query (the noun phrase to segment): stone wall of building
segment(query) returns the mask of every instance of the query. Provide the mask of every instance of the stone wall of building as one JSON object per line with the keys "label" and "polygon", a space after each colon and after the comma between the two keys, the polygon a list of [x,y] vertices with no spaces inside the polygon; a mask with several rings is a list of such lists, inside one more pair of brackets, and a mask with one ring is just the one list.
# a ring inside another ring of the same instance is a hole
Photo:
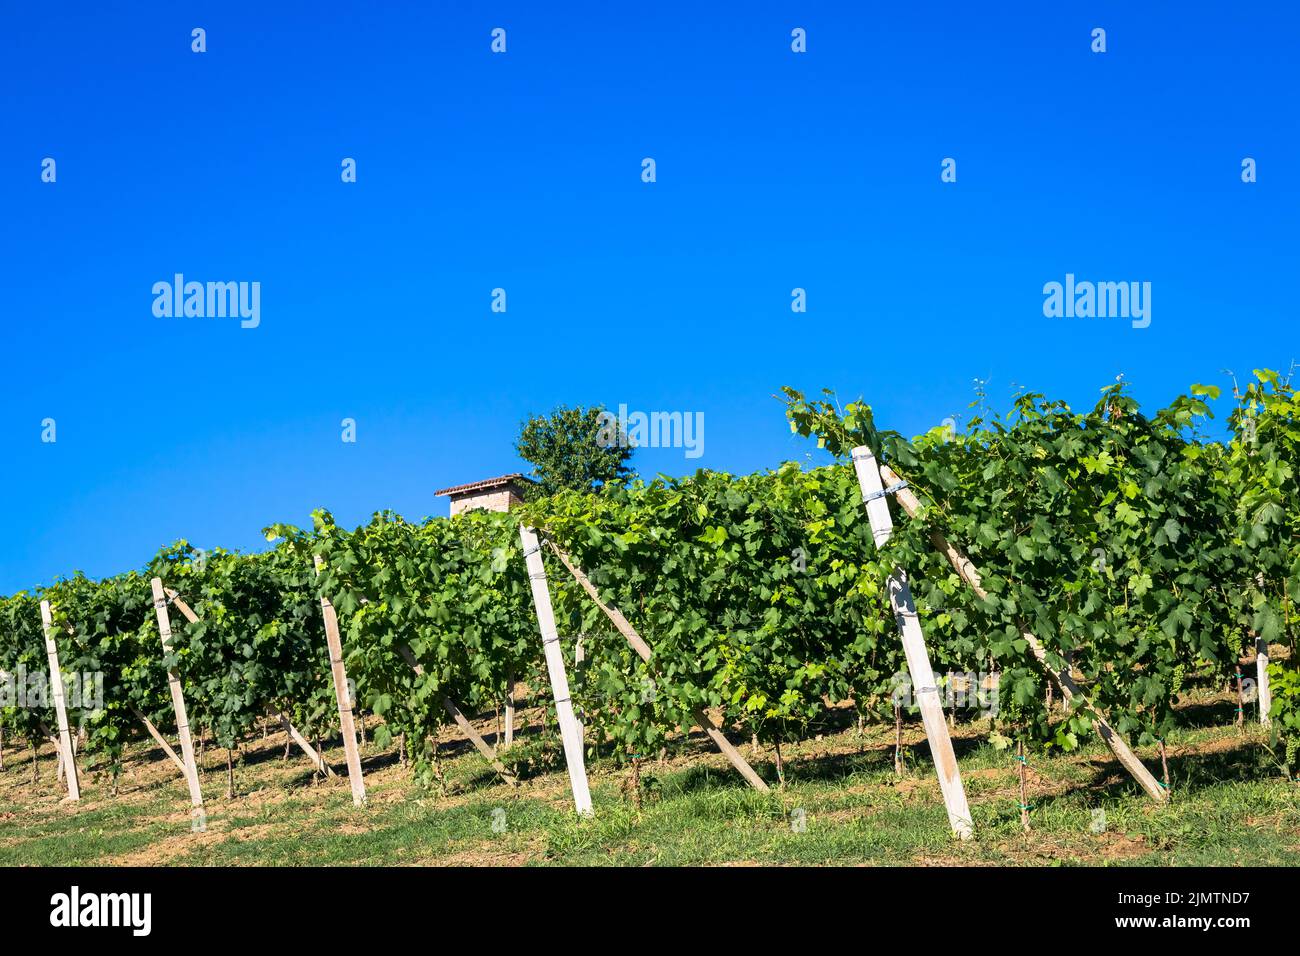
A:
{"label": "stone wall of building", "polygon": [[496,511],[506,511],[516,505],[521,504],[522,500],[517,493],[510,489],[504,488],[489,489],[455,498],[450,502],[450,512],[452,516],[477,508]]}

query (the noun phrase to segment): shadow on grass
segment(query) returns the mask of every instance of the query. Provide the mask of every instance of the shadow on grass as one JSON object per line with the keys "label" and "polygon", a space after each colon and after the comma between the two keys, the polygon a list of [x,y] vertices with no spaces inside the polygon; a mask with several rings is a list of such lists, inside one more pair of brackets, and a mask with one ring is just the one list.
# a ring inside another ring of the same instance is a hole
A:
{"label": "shadow on grass", "polygon": [[[1257,779],[1277,770],[1266,748],[1252,741],[1243,739],[1228,748],[1202,753],[1178,753],[1174,747],[1167,756],[1171,790],[1176,798],[1179,791],[1190,792],[1205,789],[1222,784]],[[1134,780],[1109,753],[1092,758],[1097,771],[1092,780],[1080,788],[1111,798],[1145,794]],[[1158,781],[1162,781],[1163,773],[1158,755],[1139,753],[1138,757]]]}
{"label": "shadow on grass", "polygon": [[1220,728],[1234,725],[1237,715],[1237,704],[1230,700],[1219,701],[1190,703],[1175,710],[1175,715],[1179,728],[1194,729],[1216,727]]}

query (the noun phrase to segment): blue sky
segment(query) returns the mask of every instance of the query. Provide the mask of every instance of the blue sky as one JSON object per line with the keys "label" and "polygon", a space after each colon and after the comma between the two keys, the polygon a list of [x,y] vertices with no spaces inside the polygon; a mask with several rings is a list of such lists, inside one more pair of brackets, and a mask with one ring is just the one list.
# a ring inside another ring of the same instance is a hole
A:
{"label": "blue sky", "polygon": [[[1019,384],[1086,406],[1122,372],[1143,402],[1162,403],[1190,384],[1300,359],[1294,328],[1300,202],[1295,97],[1300,21],[1294,5],[1055,3],[877,5],[782,3],[640,5],[386,2],[382,4],[106,3],[79,7],[7,4],[0,13],[1,259],[8,302],[0,377],[0,593],[82,569],[95,577],[139,566],[160,547],[183,536],[201,547],[260,547],[260,528],[326,507],[350,525],[385,507],[416,517],[447,512],[434,489],[522,468],[511,449],[521,418],[563,402],[705,413],[705,455],[686,461],[681,449],[638,452],[641,472],[750,471],[807,454],[770,396],[785,384],[867,398],[884,426],[915,434],[965,411],[977,376],[1001,404]],[[1070,272],[1082,279],[1152,282],[1152,322],[1043,318],[1043,285]],[[189,279],[261,282],[261,323],[154,317],[152,285],[179,272]],[[1242,158],[1258,160],[1258,183],[1241,183]],[[1107,53],[1090,52],[1092,28],[1107,29]],[[942,158],[957,159],[957,183],[940,182]],[[358,182],[340,182],[342,158],[356,158]],[[790,311],[792,288],[807,289],[808,312]],[[507,314],[489,311],[495,287],[507,289]],[[494,27],[507,30],[507,53],[489,51]],[[340,441],[342,418],[357,420],[357,443]],[[807,30],[807,54],[790,51],[793,28]],[[207,53],[191,52],[192,28],[207,30]],[[641,182],[642,158],[657,160],[657,183]],[[43,158],[57,160],[57,182],[41,182]],[[57,442],[41,442],[43,419],[56,420]]]}

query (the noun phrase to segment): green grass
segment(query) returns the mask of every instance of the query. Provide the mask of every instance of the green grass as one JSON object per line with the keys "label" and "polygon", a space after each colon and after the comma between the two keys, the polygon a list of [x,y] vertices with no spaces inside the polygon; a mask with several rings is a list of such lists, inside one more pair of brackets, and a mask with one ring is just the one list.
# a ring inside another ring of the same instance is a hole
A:
{"label": "green grass", "polygon": [[[191,834],[184,788],[169,765],[133,752],[117,799],[106,795],[106,781],[86,780],[84,806],[59,802],[48,751],[41,783],[32,787],[29,766],[9,751],[0,781],[0,865],[159,863],[182,865],[366,865],[375,864],[698,865],[726,863],[868,865],[1300,865],[1300,787],[1282,777],[1258,728],[1206,726],[1189,709],[1186,726],[1169,739],[1172,802],[1161,808],[1144,796],[1098,744],[1069,755],[1029,755],[1030,832],[1021,829],[1017,766],[1010,752],[989,746],[983,726],[958,726],[955,737],[977,836],[965,844],[952,839],[919,726],[908,726],[907,772],[896,778],[892,766],[892,728],[832,732],[786,747],[786,788],[766,795],[753,792],[699,739],[680,742],[663,767],[651,760],[642,766],[642,807],[635,807],[625,785],[629,772],[605,758],[591,763],[595,818],[581,821],[573,814],[556,742],[526,737],[511,758],[529,770],[519,791],[498,784],[477,755],[463,751],[442,761],[442,791],[423,791],[389,754],[365,751],[369,804],[353,808],[344,779],[312,784],[300,757],[282,763],[277,740],[249,742],[236,776],[236,799],[224,800],[224,755],[209,753],[205,787],[209,832]],[[773,765],[758,759],[755,768],[769,781],[776,779]],[[1095,833],[1095,811],[1104,811],[1105,828]],[[1158,757],[1142,752],[1149,766],[1158,771]]]}

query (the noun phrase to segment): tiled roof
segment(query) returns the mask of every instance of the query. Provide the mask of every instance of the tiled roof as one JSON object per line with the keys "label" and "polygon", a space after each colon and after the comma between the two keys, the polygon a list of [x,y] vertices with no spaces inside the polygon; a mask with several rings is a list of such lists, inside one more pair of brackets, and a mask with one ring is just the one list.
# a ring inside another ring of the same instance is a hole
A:
{"label": "tiled roof", "polygon": [[435,492],[436,496],[453,495],[459,495],[506,486],[512,484],[532,483],[532,481],[520,472],[502,476],[450,487]]}

